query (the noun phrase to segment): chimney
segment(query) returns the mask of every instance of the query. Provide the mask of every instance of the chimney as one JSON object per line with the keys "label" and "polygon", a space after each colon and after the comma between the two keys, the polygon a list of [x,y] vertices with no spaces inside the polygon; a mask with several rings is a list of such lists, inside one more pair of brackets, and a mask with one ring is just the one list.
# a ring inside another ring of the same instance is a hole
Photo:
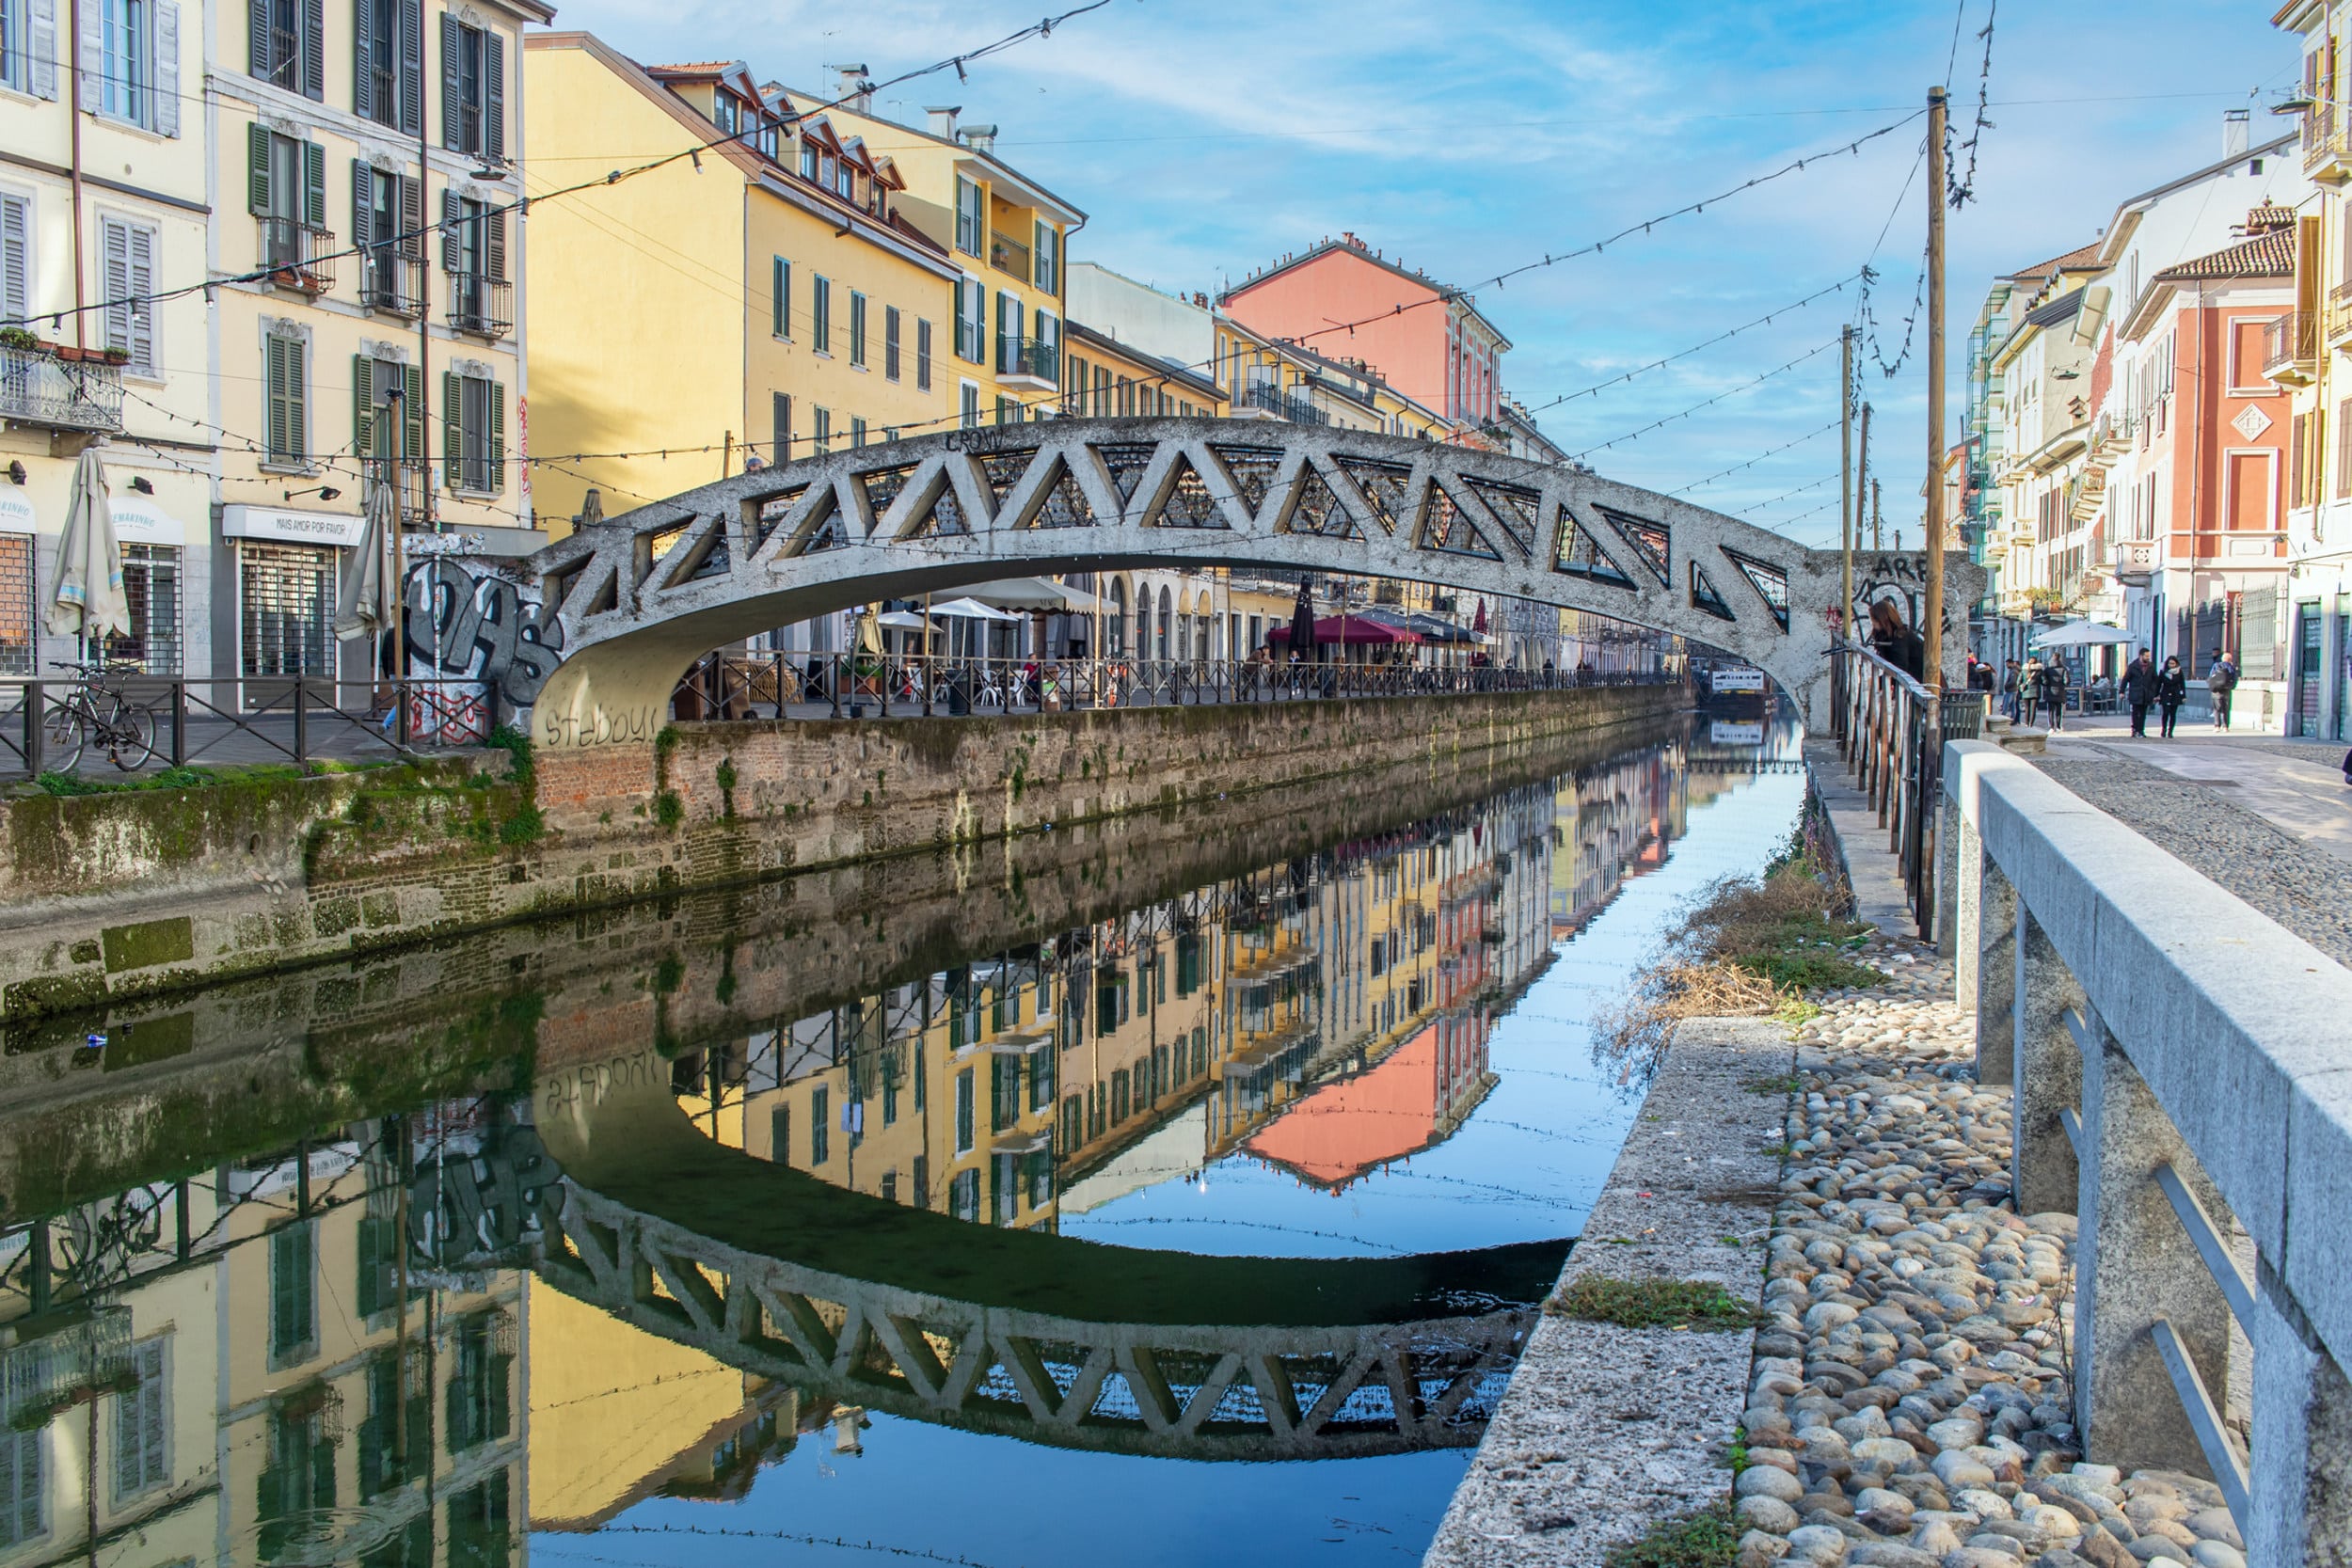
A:
{"label": "chimney", "polygon": [[2228,160],[2242,158],[2248,154],[2249,144],[2249,110],[2243,108],[2226,110],[2223,119],[2223,159]]}
{"label": "chimney", "polygon": [[993,156],[994,141],[999,128],[993,124],[967,126],[957,133],[958,138],[973,151]]}
{"label": "chimney", "polygon": [[928,129],[931,135],[942,139],[952,141],[956,138],[958,118],[961,111],[961,106],[926,106],[924,111],[928,119]]}
{"label": "chimney", "polygon": [[860,89],[867,75],[867,67],[861,63],[831,66],[837,75],[836,97],[846,108],[860,114],[871,113],[871,92]]}
{"label": "chimney", "polygon": [[1343,231],[1343,241],[1349,248],[1361,248],[1359,242],[1353,231]]}

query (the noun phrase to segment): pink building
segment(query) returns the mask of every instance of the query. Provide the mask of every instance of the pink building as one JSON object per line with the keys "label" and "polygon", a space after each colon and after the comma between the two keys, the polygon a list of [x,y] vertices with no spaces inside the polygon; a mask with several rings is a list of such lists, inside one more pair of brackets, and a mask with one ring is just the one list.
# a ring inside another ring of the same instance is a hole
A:
{"label": "pink building", "polygon": [[1218,304],[1235,322],[1266,337],[1293,341],[1332,358],[1364,361],[1399,390],[1469,432],[1494,422],[1502,416],[1501,357],[1512,345],[1475,308],[1470,296],[1377,254],[1351,232],[1259,273],[1222,296]]}

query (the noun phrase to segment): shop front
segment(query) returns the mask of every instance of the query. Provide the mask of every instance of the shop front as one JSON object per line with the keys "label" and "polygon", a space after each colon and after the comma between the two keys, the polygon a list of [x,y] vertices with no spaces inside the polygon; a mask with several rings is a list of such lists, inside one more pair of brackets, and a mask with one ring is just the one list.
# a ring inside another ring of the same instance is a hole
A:
{"label": "shop front", "polygon": [[337,677],[342,655],[332,629],[337,591],[346,552],[361,544],[365,520],[357,515],[231,504],[222,509],[220,583],[230,591],[215,596],[215,643],[229,655],[225,673],[238,679],[240,703],[248,709],[278,702],[286,676]]}
{"label": "shop front", "polygon": [[0,485],[0,677],[28,677],[37,673],[36,612],[36,527],[34,506],[21,485]]}

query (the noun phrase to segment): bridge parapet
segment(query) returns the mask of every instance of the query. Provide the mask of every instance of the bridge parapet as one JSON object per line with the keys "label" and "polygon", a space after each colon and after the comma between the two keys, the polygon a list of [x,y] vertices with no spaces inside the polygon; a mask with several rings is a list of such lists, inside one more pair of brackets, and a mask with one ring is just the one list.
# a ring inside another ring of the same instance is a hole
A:
{"label": "bridge parapet", "polygon": [[[2076,1423],[2095,1461],[2209,1475],[2221,1487],[2255,1563],[2352,1561],[2352,973],[1998,746],[1966,740],[1946,748],[1947,827],[1958,847],[1961,1000],[1976,1003],[1979,1079],[2010,1082],[2015,1103],[2012,1186],[2018,1212],[2063,1211],[2078,1215],[2074,1344]],[[2242,1448],[2230,1430],[2233,1320],[2250,1341],[2251,1443]],[[2251,1276],[2239,1264],[2241,1242],[2253,1248]]]}

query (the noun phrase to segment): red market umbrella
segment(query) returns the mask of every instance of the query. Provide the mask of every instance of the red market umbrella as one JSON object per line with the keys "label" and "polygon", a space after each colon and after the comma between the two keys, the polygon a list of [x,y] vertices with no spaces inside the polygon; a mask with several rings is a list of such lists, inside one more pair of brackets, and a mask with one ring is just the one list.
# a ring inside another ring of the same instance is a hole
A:
{"label": "red market umbrella", "polygon": [[[1318,644],[1335,643],[1345,645],[1387,644],[1419,644],[1424,640],[1417,633],[1373,620],[1343,615],[1314,620],[1311,631],[1313,641]],[[1269,635],[1269,641],[1290,642],[1295,634],[1295,627],[1278,626]]]}

